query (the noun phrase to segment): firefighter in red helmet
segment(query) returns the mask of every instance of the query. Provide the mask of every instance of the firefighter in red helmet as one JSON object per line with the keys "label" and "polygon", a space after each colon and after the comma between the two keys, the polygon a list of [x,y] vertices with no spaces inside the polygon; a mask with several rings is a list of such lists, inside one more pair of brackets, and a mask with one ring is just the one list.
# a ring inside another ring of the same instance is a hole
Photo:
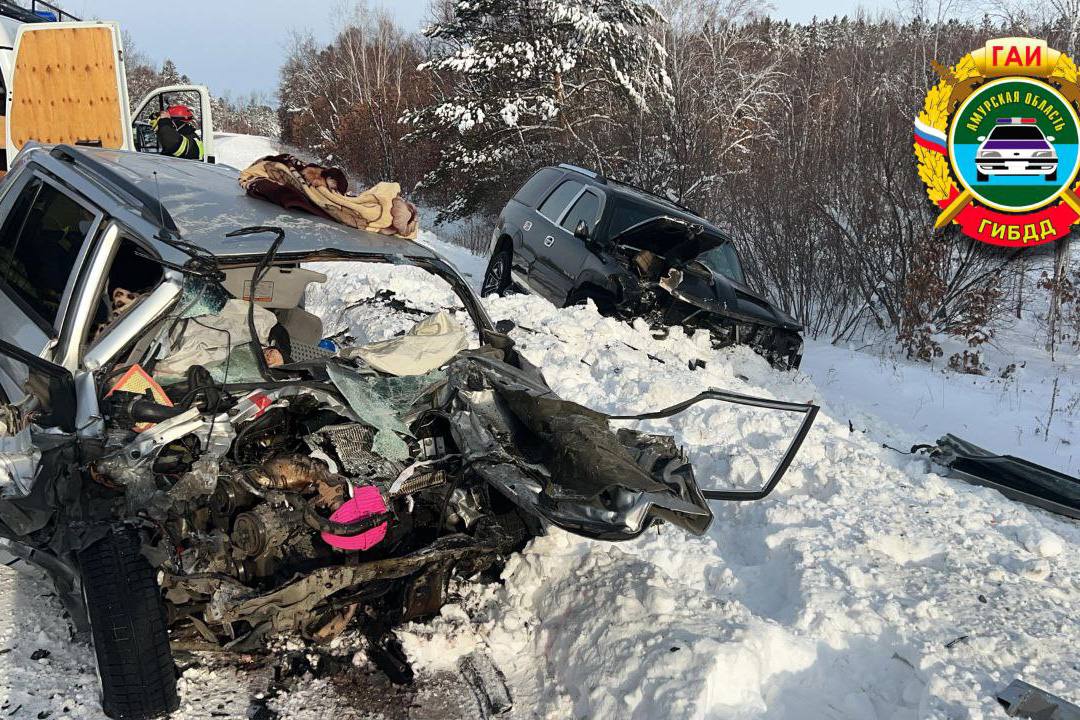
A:
{"label": "firefighter in red helmet", "polygon": [[176,104],[162,111],[151,123],[157,135],[162,154],[193,160],[203,160],[205,156],[204,147],[195,124],[194,112],[186,105]]}

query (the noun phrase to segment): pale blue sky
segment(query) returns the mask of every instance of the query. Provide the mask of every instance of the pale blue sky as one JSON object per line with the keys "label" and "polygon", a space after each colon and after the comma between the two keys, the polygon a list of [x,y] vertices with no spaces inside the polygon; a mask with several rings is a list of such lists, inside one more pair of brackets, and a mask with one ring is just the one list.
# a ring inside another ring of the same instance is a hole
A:
{"label": "pale blue sky", "polygon": [[[275,91],[281,58],[293,31],[311,31],[319,38],[329,40],[340,23],[342,0],[172,0],[164,3],[141,0],[60,0],[58,4],[79,17],[115,20],[130,34],[139,49],[157,63],[169,56],[194,80],[207,84],[217,93],[245,94],[255,92],[271,94]],[[776,0],[772,15],[799,21],[813,17],[852,14],[859,6],[875,12],[895,9],[897,0]],[[426,21],[428,0],[385,0],[382,4],[406,27],[418,28]],[[379,0],[372,0],[371,5],[380,5]]]}

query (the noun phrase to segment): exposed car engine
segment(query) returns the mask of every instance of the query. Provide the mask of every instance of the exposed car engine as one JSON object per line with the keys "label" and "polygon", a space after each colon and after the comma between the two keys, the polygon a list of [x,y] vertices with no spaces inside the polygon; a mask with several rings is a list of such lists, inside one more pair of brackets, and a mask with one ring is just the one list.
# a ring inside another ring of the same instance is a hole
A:
{"label": "exposed car engine", "polygon": [[556,397],[535,371],[506,364],[491,348],[456,353],[443,367],[418,376],[395,376],[377,372],[361,360],[328,356],[305,364],[309,380],[223,385],[204,366],[191,366],[183,379],[163,387],[167,400],[120,390],[102,398],[109,438],[100,458],[91,465],[91,476],[114,501],[116,516],[139,521],[147,534],[143,552],[159,570],[172,619],[191,623],[207,640],[247,648],[270,631],[299,630],[314,638],[327,623],[364,607],[388,624],[437,612],[450,575],[469,576],[494,566],[550,523],[596,538],[632,538],[663,519],[700,534],[713,518],[688,462],[670,437],[610,430],[603,415]]}
{"label": "exposed car engine", "polygon": [[[763,322],[761,317],[742,313],[730,304],[716,291],[713,271],[697,259],[683,260],[677,256],[665,257],[647,249],[621,246],[621,250],[632,270],[632,275],[639,283],[638,287],[624,288],[623,295],[627,300],[619,310],[624,317],[642,317],[657,331],[676,326],[708,332],[714,348],[746,344],[773,366],[785,370],[798,368],[801,359],[803,342],[800,325],[781,321]],[[771,305],[750,293],[734,289],[738,307],[755,306],[760,314],[773,313]]]}

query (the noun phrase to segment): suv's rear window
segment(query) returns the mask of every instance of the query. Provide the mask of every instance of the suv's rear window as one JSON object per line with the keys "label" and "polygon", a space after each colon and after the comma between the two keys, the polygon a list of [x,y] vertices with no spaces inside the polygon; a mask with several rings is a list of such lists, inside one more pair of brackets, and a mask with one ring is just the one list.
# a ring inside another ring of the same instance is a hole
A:
{"label": "suv's rear window", "polygon": [[584,192],[566,216],[561,224],[564,229],[574,232],[579,222],[584,221],[590,233],[595,229],[594,225],[600,210],[600,199],[594,192]]}
{"label": "suv's rear window", "polygon": [[514,197],[518,201],[530,207],[535,207],[543,197],[546,192],[560,175],[560,171],[553,168],[543,168],[533,175],[518,192]]}
{"label": "suv's rear window", "polygon": [[34,177],[21,191],[0,229],[0,276],[11,290],[44,320],[51,322],[55,320],[65,288],[84,240],[94,220],[95,215],[52,186]]}

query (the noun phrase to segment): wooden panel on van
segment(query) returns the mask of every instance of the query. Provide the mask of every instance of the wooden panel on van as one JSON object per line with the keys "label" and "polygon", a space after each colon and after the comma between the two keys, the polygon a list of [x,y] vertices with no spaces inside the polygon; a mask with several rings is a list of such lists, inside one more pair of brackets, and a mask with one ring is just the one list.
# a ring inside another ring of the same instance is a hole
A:
{"label": "wooden panel on van", "polygon": [[21,148],[29,139],[48,144],[60,143],[98,145],[108,148],[122,148],[124,141],[123,112],[117,65],[118,50],[114,45],[115,30],[108,25],[74,27],[46,27],[22,32],[19,38],[11,91],[10,132],[14,148]]}

